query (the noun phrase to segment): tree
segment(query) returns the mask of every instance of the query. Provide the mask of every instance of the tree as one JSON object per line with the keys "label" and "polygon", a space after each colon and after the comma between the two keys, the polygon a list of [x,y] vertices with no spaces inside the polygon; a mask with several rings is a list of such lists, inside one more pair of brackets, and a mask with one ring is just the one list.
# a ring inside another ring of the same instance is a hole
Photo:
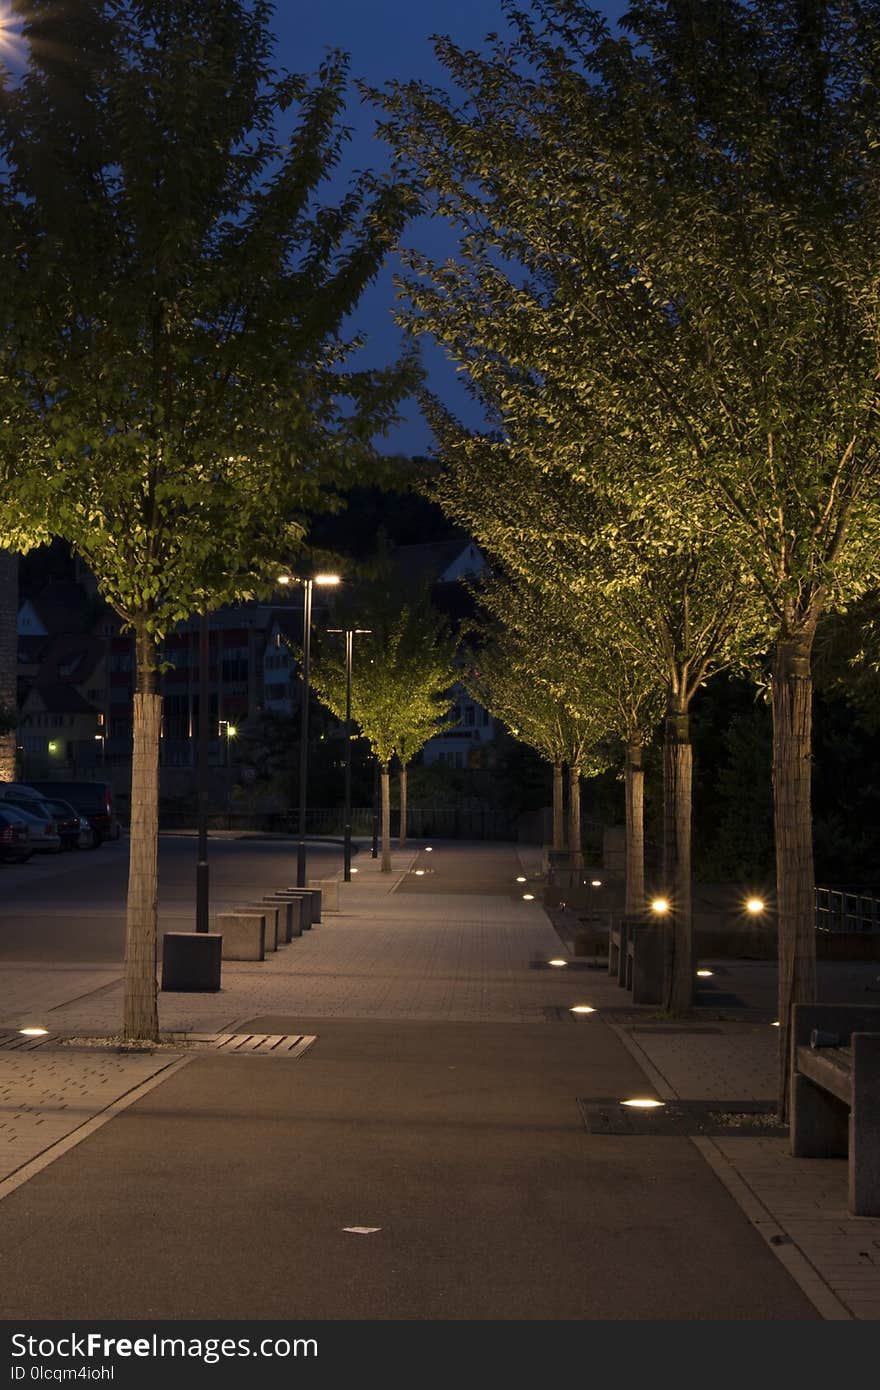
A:
{"label": "tree", "polygon": [[0,781],[14,781],[16,776],[17,676],[18,555],[0,550]]}
{"label": "tree", "polygon": [[[546,700],[547,693],[559,705],[562,759],[570,765],[570,801],[577,815],[580,772],[589,762],[593,776],[609,767],[614,743],[619,740],[624,749],[626,850],[625,912],[636,914],[645,907],[644,846],[643,751],[661,714],[662,687],[651,667],[618,642],[614,609],[598,586],[585,602],[582,594],[574,595],[565,581],[551,594],[520,579],[494,578],[482,587],[480,594],[484,606],[504,625],[497,640],[506,652],[507,683],[519,676],[522,681],[522,702]],[[569,835],[572,848],[581,847],[578,829]],[[562,765],[558,775],[561,822]],[[558,580],[566,579],[564,571],[556,570]]]}
{"label": "tree", "polygon": [[[557,424],[557,458],[575,473],[586,448],[604,449],[610,470],[653,497],[660,516],[668,515],[664,486],[674,470],[723,517],[729,544],[761,595],[768,643],[773,645],[774,783],[780,966],[780,1111],[787,1112],[790,1005],[815,995],[815,955],[809,773],[811,738],[810,656],[819,615],[856,597],[876,572],[878,517],[876,250],[878,166],[878,5],[766,0],[745,6],[722,0],[696,6],[681,0],[648,0],[630,10],[621,36],[579,0],[537,0],[531,12],[506,4],[515,39],[482,57],[440,39],[436,48],[465,101],[410,83],[387,96],[388,129],[401,155],[417,165],[432,204],[458,224],[474,290],[455,323],[459,359],[478,374],[502,357],[510,364],[510,410],[525,448],[529,427],[514,415],[521,382],[540,377],[542,409],[532,422]],[[492,336],[470,332],[478,302]],[[626,462],[634,438],[644,442],[630,471]],[[431,279],[431,268],[416,256],[412,268]]]}
{"label": "tree", "polygon": [[[0,105],[3,223],[0,244],[5,291],[2,348],[5,380],[27,422],[25,458],[7,448],[1,462],[5,517],[15,507],[69,540],[94,572],[101,591],[134,632],[136,649],[130,874],[127,911],[124,1028],[127,1038],[157,1037],[157,774],[160,698],[156,691],[157,645],[175,622],[253,595],[300,542],[306,510],[327,506],[326,485],[345,481],[374,458],[372,436],[395,418],[396,404],[412,380],[406,371],[350,372],[342,326],[400,229],[407,203],[399,188],[362,177],[336,207],[319,207],[315,195],[341,153],[346,60],[331,53],[315,80],[272,72],[268,0],[171,0],[161,5],[90,0],[39,0],[21,7],[29,56],[27,75],[18,86],[5,85]],[[291,126],[288,136],[276,135],[277,118]]]}
{"label": "tree", "polygon": [[[441,731],[453,703],[448,694],[454,679],[453,665],[455,646],[443,623],[424,600],[395,610],[389,604],[366,607],[371,629],[358,638],[357,655],[351,670],[351,715],[377,760],[381,771],[382,839],[381,872],[390,872],[390,763],[396,755],[400,760],[402,772],[402,827],[405,798],[405,778],[407,763],[432,735]],[[312,682],[320,699],[338,719],[346,718],[346,666],[337,652],[324,649],[313,667]]]}

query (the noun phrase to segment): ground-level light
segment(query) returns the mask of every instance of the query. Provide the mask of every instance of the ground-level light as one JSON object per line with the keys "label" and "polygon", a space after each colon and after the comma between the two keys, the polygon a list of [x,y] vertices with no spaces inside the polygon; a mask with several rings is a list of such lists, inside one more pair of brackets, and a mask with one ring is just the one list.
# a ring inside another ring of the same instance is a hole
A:
{"label": "ground-level light", "polygon": [[712,977],[714,973],[713,971],[706,969],[701,969],[696,971],[697,977]]}
{"label": "ground-level light", "polygon": [[548,963],[551,967],[560,968],[567,966],[568,962],[566,960],[559,958],[550,959]]}
{"label": "ground-level light", "polygon": [[593,1006],[585,1005],[576,1005],[571,1007],[570,1012],[579,1015],[585,1015],[590,1014],[596,1011]]}
{"label": "ground-level light", "polygon": [[655,914],[662,915],[667,913],[670,909],[670,905],[667,899],[659,897],[651,901],[651,909]]}
{"label": "ground-level light", "polygon": [[528,893],[522,895],[524,901],[533,901],[535,895]]}
{"label": "ground-level light", "polygon": [[633,1098],[620,1101],[620,1105],[638,1109],[650,1109],[663,1107],[665,1103],[659,1100],[648,1098]]}
{"label": "ground-level light", "polygon": [[41,1027],[26,1027],[18,1030],[21,1035],[29,1037],[47,1036],[49,1030]]}

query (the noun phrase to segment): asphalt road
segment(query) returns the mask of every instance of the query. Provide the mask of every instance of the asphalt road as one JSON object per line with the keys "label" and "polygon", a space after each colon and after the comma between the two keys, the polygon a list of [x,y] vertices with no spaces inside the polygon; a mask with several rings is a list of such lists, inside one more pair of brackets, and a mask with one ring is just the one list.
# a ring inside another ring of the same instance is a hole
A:
{"label": "asphalt road", "polygon": [[[93,851],[34,856],[26,865],[0,864],[0,964],[37,958],[49,964],[121,963],[124,951],[124,917],[128,870],[128,841],[126,837]],[[254,895],[296,881],[296,844],[294,840],[216,837],[209,841],[210,890],[212,905],[250,900]],[[196,836],[160,835],[159,876],[160,921],[186,931],[185,921],[195,922]],[[308,843],[308,875],[317,878],[336,874],[342,865],[341,845]]]}

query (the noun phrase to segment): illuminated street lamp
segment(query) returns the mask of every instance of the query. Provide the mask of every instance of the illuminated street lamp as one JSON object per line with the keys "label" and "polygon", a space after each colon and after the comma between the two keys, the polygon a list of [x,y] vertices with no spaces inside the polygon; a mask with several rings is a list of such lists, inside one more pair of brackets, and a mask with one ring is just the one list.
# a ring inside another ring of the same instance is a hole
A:
{"label": "illuminated street lamp", "polygon": [[351,718],[353,635],[372,633],[371,629],[329,629],[328,633],[345,636],[345,671],[346,693],[345,716],[345,772],[344,795],[344,867],[343,878],[345,882],[351,882],[351,743],[352,739]]}
{"label": "illuminated street lamp", "polygon": [[307,789],[308,711],[309,693],[312,592],[314,585],[325,586],[337,586],[342,582],[340,576],[333,574],[319,574],[309,578],[287,575],[278,575],[279,584],[301,583],[304,591],[303,618],[303,648],[300,747],[297,870],[297,888],[306,887],[306,847],[305,832]]}

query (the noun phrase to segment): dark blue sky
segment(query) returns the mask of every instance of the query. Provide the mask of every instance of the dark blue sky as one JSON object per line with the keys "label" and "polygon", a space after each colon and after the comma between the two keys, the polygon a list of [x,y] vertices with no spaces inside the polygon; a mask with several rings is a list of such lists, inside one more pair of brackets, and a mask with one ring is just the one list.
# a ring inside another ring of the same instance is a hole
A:
{"label": "dark blue sky", "polygon": [[[434,56],[430,35],[447,34],[458,44],[480,48],[487,33],[507,31],[499,0],[336,0],[311,4],[303,0],[278,0],[274,25],[278,41],[277,58],[279,65],[294,72],[314,71],[328,48],[340,48],[351,56],[351,75],[378,87],[393,79],[417,78],[444,86],[445,72]],[[392,281],[393,264],[364,298],[354,324],[370,338],[361,361],[373,366],[394,360],[400,351],[401,335],[391,317],[394,294]],[[360,167],[381,168],[388,158],[384,145],[372,136],[375,114],[354,99],[348,121],[355,129],[345,162],[348,172]],[[432,388],[468,423],[479,423],[473,406],[439,351],[422,346]],[[406,421],[384,445],[386,451],[416,454],[428,451],[431,437],[414,403],[408,410]],[[406,240],[430,253],[448,254],[452,244],[423,220],[412,226]],[[611,0],[597,8],[614,15],[621,13],[625,5]]]}

